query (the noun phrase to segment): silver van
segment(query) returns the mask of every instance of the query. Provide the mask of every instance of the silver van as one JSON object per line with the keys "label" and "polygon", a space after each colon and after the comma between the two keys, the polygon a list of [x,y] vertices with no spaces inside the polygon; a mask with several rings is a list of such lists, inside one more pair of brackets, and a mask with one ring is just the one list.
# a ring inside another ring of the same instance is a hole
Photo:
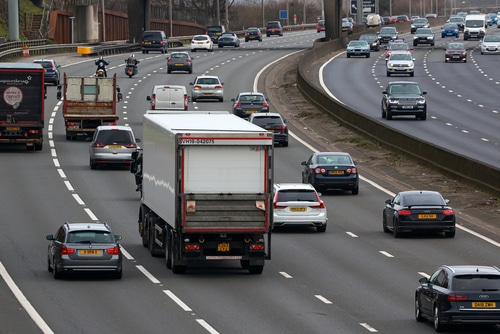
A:
{"label": "silver van", "polygon": [[151,96],[147,96],[147,101],[149,101],[151,105],[150,110],[159,110],[159,114],[163,110],[188,110],[188,99],[187,90],[185,86],[179,85],[154,85]]}

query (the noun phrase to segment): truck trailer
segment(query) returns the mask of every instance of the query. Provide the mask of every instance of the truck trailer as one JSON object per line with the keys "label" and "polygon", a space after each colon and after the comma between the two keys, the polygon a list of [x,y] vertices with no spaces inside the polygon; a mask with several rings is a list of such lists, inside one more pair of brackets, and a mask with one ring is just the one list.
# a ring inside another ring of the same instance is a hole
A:
{"label": "truck trailer", "polygon": [[72,77],[68,76],[64,73],[63,87],[59,87],[57,95],[58,99],[63,98],[63,115],[65,123],[66,135],[66,140],[74,140],[79,136],[92,137],[97,127],[103,125],[115,125],[119,118],[116,114],[116,110],[117,102],[122,101],[122,95],[118,86],[116,73],[111,78],[103,77]]}
{"label": "truck trailer", "polygon": [[0,143],[7,144],[7,143],[22,144],[26,146],[26,149],[39,151],[42,150],[43,144],[44,112],[44,101],[46,98],[46,88],[44,84],[44,70],[41,64],[23,63],[0,63]]}
{"label": "truck trailer", "polygon": [[273,150],[273,134],[232,114],[204,112],[166,112],[162,114],[145,113],[143,120],[142,194],[138,224],[143,246],[148,247],[152,256],[164,256],[167,268],[178,274],[184,273],[189,265],[200,261],[239,260],[241,267],[253,274],[262,274],[265,259],[270,259],[273,206],[272,200],[274,155]]}

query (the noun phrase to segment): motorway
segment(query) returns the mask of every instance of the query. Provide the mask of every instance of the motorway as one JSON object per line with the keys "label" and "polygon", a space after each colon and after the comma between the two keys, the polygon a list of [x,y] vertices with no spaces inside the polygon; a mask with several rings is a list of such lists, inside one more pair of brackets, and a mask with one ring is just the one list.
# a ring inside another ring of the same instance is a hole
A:
{"label": "motorway", "polygon": [[[384,200],[392,196],[387,192],[362,180],[358,196],[337,192],[323,196],[330,219],[326,233],[318,233],[312,228],[282,229],[273,234],[272,257],[266,264],[262,275],[249,275],[236,263],[211,263],[194,267],[185,275],[175,275],[166,268],[164,259],[152,257],[142,245],[137,230],[139,196],[135,189],[134,179],[127,169],[89,169],[88,141],[66,141],[60,103],[56,98],[56,88],[50,86],[46,103],[46,141],[42,152],[29,152],[12,147],[2,148],[0,170],[3,176],[2,215],[3,239],[0,245],[0,311],[1,333],[319,333],[351,334],[374,333],[430,333],[434,331],[430,323],[416,323],[413,313],[413,294],[421,276],[429,275],[441,264],[499,264],[499,236],[491,235],[484,239],[460,229],[454,239],[446,239],[440,235],[426,235],[396,239],[382,232],[381,216]],[[137,137],[142,138],[141,118],[148,106],[146,99],[155,83],[188,85],[195,75],[205,73],[219,76],[225,84],[225,102],[207,102],[189,103],[192,110],[231,110],[230,98],[242,91],[253,90],[255,77],[266,65],[290,53],[310,47],[318,35],[315,31],[285,33],[283,37],[265,38],[263,42],[243,43],[239,49],[226,48],[212,52],[193,52],[194,74],[166,74],[166,55],[151,53],[147,55],[137,54],[140,61],[138,77],[128,78],[123,74],[124,55],[110,56],[108,75],[117,72],[124,99],[119,108],[120,123],[132,126]],[[125,252],[123,280],[114,280],[104,276],[80,275],[57,281],[47,272],[45,235],[53,232],[65,221],[88,221],[93,219],[109,222],[115,233],[123,235],[122,245]],[[310,155],[312,148],[293,138],[288,147],[275,149],[275,182],[300,182],[301,161]],[[74,55],[58,57],[68,75],[91,75],[95,69],[93,60]],[[500,333],[498,326],[494,328],[461,327],[454,333]],[[359,79],[372,80],[370,72],[345,72],[342,81]],[[371,103],[375,118],[379,115],[380,89]],[[363,59],[350,59],[362,63]]]}

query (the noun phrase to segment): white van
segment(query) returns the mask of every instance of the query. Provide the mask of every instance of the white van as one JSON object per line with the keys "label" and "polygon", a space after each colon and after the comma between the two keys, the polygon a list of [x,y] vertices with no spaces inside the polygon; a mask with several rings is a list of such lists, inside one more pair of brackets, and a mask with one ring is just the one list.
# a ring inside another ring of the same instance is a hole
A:
{"label": "white van", "polygon": [[480,39],[484,37],[486,30],[487,25],[486,18],[484,14],[480,14],[478,15],[468,15],[465,17],[464,28],[464,41],[471,38],[475,38]]}
{"label": "white van", "polygon": [[371,27],[376,27],[381,25],[381,18],[379,14],[368,14],[366,18],[366,25],[368,28]]}
{"label": "white van", "polygon": [[154,85],[151,96],[147,96],[147,101],[151,103],[150,113],[154,113],[151,110],[158,110],[159,114],[163,110],[188,110],[188,99],[187,90],[185,86],[177,85]]}

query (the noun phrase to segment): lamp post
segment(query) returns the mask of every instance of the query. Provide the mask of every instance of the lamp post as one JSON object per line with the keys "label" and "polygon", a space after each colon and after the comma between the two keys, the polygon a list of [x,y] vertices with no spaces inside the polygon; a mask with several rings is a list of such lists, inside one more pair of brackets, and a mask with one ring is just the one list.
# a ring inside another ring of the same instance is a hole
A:
{"label": "lamp post", "polygon": [[75,43],[74,42],[74,21],[75,17],[71,16],[73,17],[69,17],[69,18],[71,21],[71,44]]}
{"label": "lamp post", "polygon": [[104,0],[101,0],[102,8],[101,7],[102,13],[102,34],[103,42],[107,41],[106,40],[106,36],[105,21],[105,13]]}

